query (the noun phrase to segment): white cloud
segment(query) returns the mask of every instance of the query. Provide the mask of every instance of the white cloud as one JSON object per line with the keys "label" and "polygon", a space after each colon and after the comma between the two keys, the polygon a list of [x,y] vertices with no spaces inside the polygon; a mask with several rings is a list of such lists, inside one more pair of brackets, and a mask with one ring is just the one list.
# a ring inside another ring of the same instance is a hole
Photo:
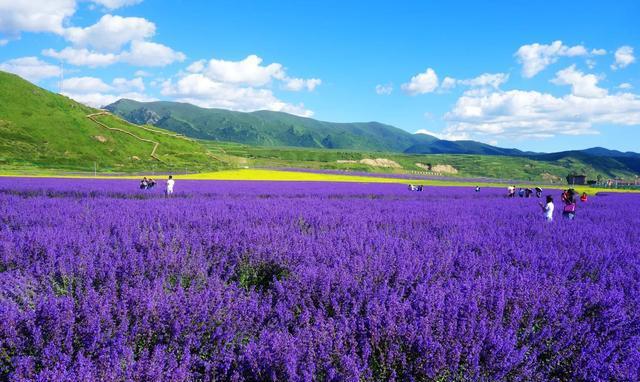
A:
{"label": "white cloud", "polygon": [[0,0],[0,32],[4,33],[11,37],[17,37],[22,32],[49,32],[60,34],[64,32],[64,21],[76,12],[76,0]]}
{"label": "white cloud", "polygon": [[219,82],[242,84],[252,86],[263,86],[270,83],[274,79],[284,79],[286,75],[281,64],[275,63],[263,66],[261,58],[255,55],[249,55],[245,59],[238,61],[230,61],[219,59],[212,59],[205,63],[198,61],[191,65],[186,69],[194,73],[198,73],[202,72],[208,78]]}
{"label": "white cloud", "polygon": [[137,70],[134,74],[134,76],[139,77],[148,77],[152,76],[152,74],[146,71],[142,70]]}
{"label": "white cloud", "polygon": [[144,94],[137,93],[133,92],[129,93],[114,94],[100,93],[79,93],[63,92],[62,94],[88,106],[97,108],[101,108],[124,98],[144,102],[158,101],[157,99]]}
{"label": "white cloud", "polygon": [[308,117],[314,115],[311,111],[306,109],[303,104],[295,105],[287,103],[276,98],[273,92],[269,89],[240,86],[236,83],[227,83],[216,80],[207,76],[203,73],[192,73],[180,77],[177,81],[167,80],[162,84],[161,95],[174,97],[178,101],[191,103],[202,107],[221,108],[243,111],[268,110],[285,112]]}
{"label": "white cloud", "polygon": [[548,45],[536,43],[528,45],[521,46],[515,54],[522,66],[522,75],[526,78],[531,78],[543,70],[548,66],[556,62],[559,57],[564,57],[584,56],[588,55],[587,49],[583,45],[578,45],[571,47],[564,45],[561,41],[557,40]]}
{"label": "white cloud", "polygon": [[447,140],[451,141],[462,140],[468,140],[471,138],[469,134],[464,132],[460,133],[441,132],[437,132],[431,131],[424,129],[420,129],[413,134],[422,134],[429,135],[441,140]]}
{"label": "white cloud", "polygon": [[109,51],[113,52],[118,50],[131,41],[142,40],[152,37],[155,33],[156,29],[155,24],[143,18],[135,17],[124,17],[107,14],[102,17],[96,24],[85,28],[75,27],[67,28],[64,33],[67,40],[71,41],[74,45],[82,47],[91,47],[103,51]]}
{"label": "white cloud", "polygon": [[38,82],[43,79],[56,77],[60,76],[60,69],[58,66],[49,64],[35,57],[24,57],[9,60],[2,63],[0,63],[0,70],[10,72],[18,75],[32,82]]}
{"label": "white cloud", "polygon": [[284,89],[292,91],[299,91],[304,90],[313,91],[317,86],[321,84],[322,80],[313,78],[309,79],[295,78],[289,78],[287,77],[283,79],[284,83]]}
{"label": "white cloud", "polygon": [[457,83],[468,86],[475,87],[491,87],[495,89],[499,88],[503,84],[509,80],[509,74],[505,73],[484,73],[477,77],[471,79],[459,80],[458,79]]}
{"label": "white cloud", "polygon": [[448,123],[445,134],[467,134],[474,138],[490,137],[511,139],[548,138],[558,135],[598,134],[594,126],[603,124],[612,125],[640,125],[640,97],[629,93],[610,95],[599,97],[582,97],[572,94],[561,97],[556,97],[550,94],[533,91],[512,90],[507,92],[498,91],[476,96],[465,95],[459,98],[454,108],[444,116]]}
{"label": "white cloud", "polygon": [[131,44],[131,49],[127,52],[123,52],[120,56],[120,61],[139,66],[155,67],[168,65],[174,62],[181,62],[185,60],[186,56],[182,53],[174,50],[164,45],[157,43],[145,41],[133,41]]}
{"label": "white cloud", "polygon": [[633,47],[627,46],[622,46],[615,51],[615,63],[610,66],[614,70],[624,68],[631,64],[635,62],[634,51]]}
{"label": "white cloud", "polygon": [[579,97],[584,97],[595,98],[607,96],[607,90],[597,86],[599,81],[598,77],[592,74],[586,74],[576,69],[575,65],[570,66],[557,72],[555,78],[550,81],[553,83],[559,85],[571,85],[572,89],[572,94]]}
{"label": "white cloud", "polygon": [[142,78],[136,78],[132,79],[118,78],[114,79],[110,85],[100,79],[95,77],[75,77],[64,80],[62,86],[63,90],[62,94],[89,106],[96,107],[103,107],[120,99],[125,98],[141,101],[152,101],[157,99],[144,94],[145,87]]}
{"label": "white cloud", "polygon": [[376,94],[381,95],[390,95],[393,91],[393,86],[392,84],[388,84],[382,85],[383,84],[378,84],[377,86],[376,84],[375,90]]}
{"label": "white cloud", "polygon": [[607,51],[604,49],[592,49],[591,51],[591,55],[603,55],[607,54]]}
{"label": "white cloud", "polygon": [[425,72],[417,74],[411,78],[410,82],[401,85],[402,90],[411,95],[415,95],[429,93],[434,91],[438,86],[438,78],[435,72],[432,68],[428,68]]}
{"label": "white cloud", "polygon": [[617,87],[620,89],[632,89],[633,87],[633,85],[629,83],[622,83]]}
{"label": "white cloud", "polygon": [[440,86],[442,90],[449,90],[455,88],[458,82],[455,78],[449,77],[448,76],[444,78]]}
{"label": "white cloud", "polygon": [[111,53],[101,53],[84,48],[80,48],[67,47],[60,51],[49,49],[42,51],[43,55],[59,59],[76,66],[101,67],[108,66],[118,62],[122,62],[137,66],[165,66],[177,61],[184,61],[185,55],[161,44],[143,41],[133,41],[131,44],[131,50],[117,54]]}
{"label": "white cloud", "polygon": [[94,77],[74,77],[72,78],[64,79],[62,83],[62,87],[63,91],[76,94],[83,94],[96,93],[107,92],[113,89],[111,86],[105,83],[101,79]]}
{"label": "white cloud", "polygon": [[121,92],[136,91],[143,92],[145,89],[145,87],[143,79],[138,77],[133,79],[119,78],[115,78],[112,82],[113,86],[117,91]]}
{"label": "white cloud", "polygon": [[118,9],[119,8],[134,5],[142,2],[142,0],[90,0],[94,3],[102,6],[110,10]]}
{"label": "white cloud", "polygon": [[0,46],[4,46],[8,44],[7,43],[10,41],[7,39],[0,39]]}
{"label": "white cloud", "polygon": [[80,49],[71,47],[66,47],[60,51],[56,51],[52,49],[47,49],[42,52],[43,55],[61,60],[76,66],[101,67],[107,66],[116,63],[119,59],[118,55],[111,53],[100,53],[83,48]]}

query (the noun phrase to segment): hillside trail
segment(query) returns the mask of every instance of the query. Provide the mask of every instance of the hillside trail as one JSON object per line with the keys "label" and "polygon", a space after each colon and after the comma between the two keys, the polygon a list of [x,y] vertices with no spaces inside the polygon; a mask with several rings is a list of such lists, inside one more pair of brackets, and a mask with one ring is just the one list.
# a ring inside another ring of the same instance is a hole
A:
{"label": "hillside trail", "polygon": [[[167,164],[157,156],[156,152],[161,143],[152,140],[140,137],[128,131],[118,128],[110,127],[95,118],[102,115],[107,115],[115,117],[119,119],[124,123],[143,130],[156,134],[164,135],[169,137],[181,139],[192,142],[196,141],[180,134],[165,132],[149,128],[145,126],[132,123],[116,116],[108,111],[102,110],[102,111],[85,115],[88,119],[102,127],[112,131],[117,131],[131,136],[140,141],[150,143],[154,145],[150,155],[150,157],[162,163]],[[208,155],[218,161],[223,162],[223,160],[208,152]]]}

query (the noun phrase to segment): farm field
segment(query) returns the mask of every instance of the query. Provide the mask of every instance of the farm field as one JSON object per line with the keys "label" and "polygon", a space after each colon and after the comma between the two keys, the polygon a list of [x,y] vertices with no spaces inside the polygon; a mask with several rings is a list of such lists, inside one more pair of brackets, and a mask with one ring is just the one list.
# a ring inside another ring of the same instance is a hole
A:
{"label": "farm field", "polygon": [[[0,179],[0,380],[258,380],[401,381],[636,380],[640,377],[640,247],[639,195],[603,193],[578,206],[576,221],[563,220],[557,210],[553,223],[544,222],[537,198],[504,199],[504,189],[484,188],[477,194],[467,187],[427,187],[424,192],[408,192],[404,184],[178,180],[174,197],[164,198],[161,185],[152,190],[139,190],[136,179],[61,179],[4,177]],[[558,210],[560,190],[545,190],[554,196]]]}

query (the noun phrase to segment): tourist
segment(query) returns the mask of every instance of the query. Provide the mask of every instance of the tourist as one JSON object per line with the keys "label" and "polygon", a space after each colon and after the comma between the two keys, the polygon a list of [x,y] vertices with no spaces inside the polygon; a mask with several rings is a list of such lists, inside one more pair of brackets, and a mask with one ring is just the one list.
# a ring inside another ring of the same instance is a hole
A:
{"label": "tourist", "polygon": [[513,198],[515,195],[515,186],[508,186],[508,197]]}
{"label": "tourist", "polygon": [[148,181],[146,177],[143,177],[143,178],[140,183],[139,188],[143,190],[147,189],[148,185]]}
{"label": "tourist", "polygon": [[480,192],[480,187],[478,186],[475,187],[475,192]]}
{"label": "tourist", "polygon": [[580,198],[581,202],[587,202],[588,198],[587,193],[585,192],[583,192]]}
{"label": "tourist", "polygon": [[525,194],[525,190],[522,188],[520,188],[518,192],[519,197],[523,198]]}
{"label": "tourist", "polygon": [[151,189],[155,187],[156,183],[156,181],[154,179],[150,178],[149,177],[148,182],[147,189]]}
{"label": "tourist", "polygon": [[173,179],[172,175],[169,175],[166,185],[166,194],[167,196],[171,196],[173,194],[174,190],[174,186],[175,182]]}
{"label": "tourist", "polygon": [[576,210],[576,204],[573,193],[569,192],[568,195],[564,201],[565,204],[563,210],[563,217],[567,219],[572,220],[575,218]]}
{"label": "tourist", "polygon": [[538,204],[541,206],[544,213],[544,217],[546,221],[551,222],[553,219],[553,214],[554,208],[553,199],[551,195],[547,195],[546,200],[546,205],[541,202]]}
{"label": "tourist", "polygon": [[535,189],[536,193],[535,194],[537,198],[540,198],[542,195],[542,189],[540,187],[536,187]]}

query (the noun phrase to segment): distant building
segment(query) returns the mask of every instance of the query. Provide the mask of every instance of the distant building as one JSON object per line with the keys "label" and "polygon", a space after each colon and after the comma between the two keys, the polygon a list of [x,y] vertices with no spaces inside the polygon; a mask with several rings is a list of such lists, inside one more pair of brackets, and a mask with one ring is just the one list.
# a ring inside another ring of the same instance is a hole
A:
{"label": "distant building", "polygon": [[568,185],[585,185],[586,183],[586,175],[569,175],[566,177]]}

